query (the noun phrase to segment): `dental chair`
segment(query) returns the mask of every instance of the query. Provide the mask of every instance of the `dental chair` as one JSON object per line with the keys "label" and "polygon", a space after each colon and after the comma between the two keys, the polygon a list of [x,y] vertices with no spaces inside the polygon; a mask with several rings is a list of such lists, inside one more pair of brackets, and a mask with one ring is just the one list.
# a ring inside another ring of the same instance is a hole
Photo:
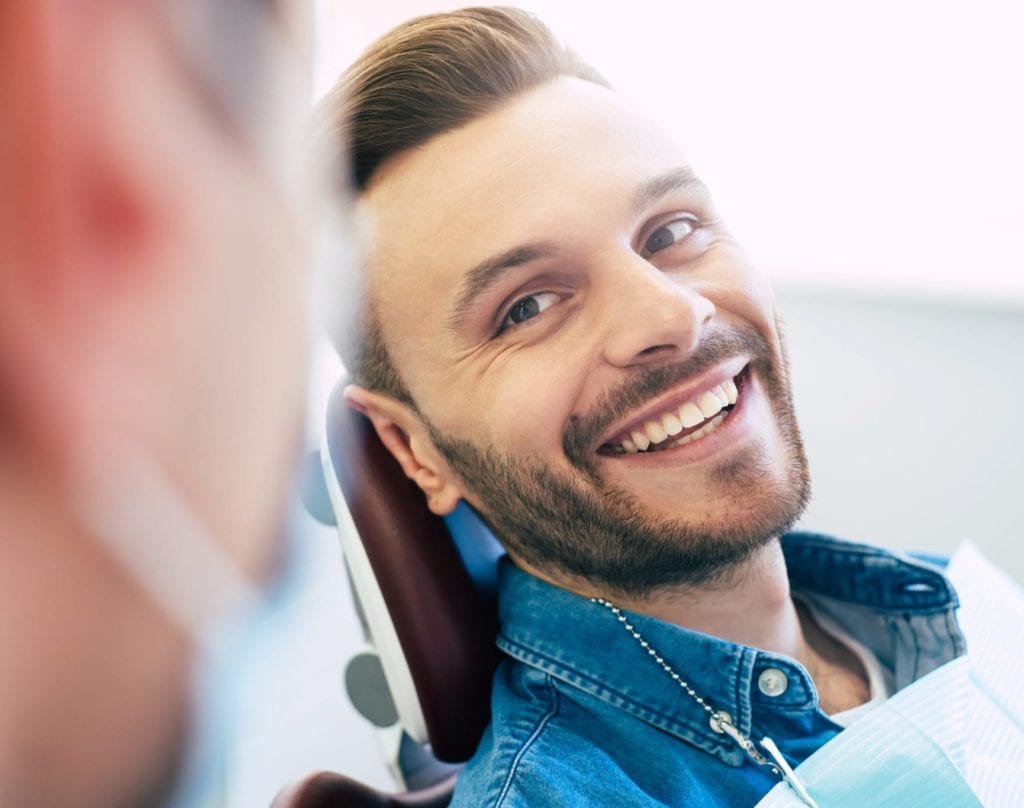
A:
{"label": "dental chair", "polygon": [[[440,808],[449,803],[457,774],[456,765],[471,757],[489,720],[491,680],[499,657],[494,642],[497,629],[495,596],[497,561],[502,552],[492,534],[466,509],[445,521],[428,511],[422,492],[410,481],[378,439],[370,421],[344,404],[340,382],[330,394],[320,458],[327,502],[309,508],[317,518],[337,523],[357,609],[383,674],[384,707],[361,711],[396,715],[403,734],[402,745],[440,765],[420,767],[420,776],[405,780],[414,789],[387,795],[334,772],[320,772],[308,776],[280,792],[271,808],[319,808],[409,806]],[[359,696],[351,700],[360,709]]]}

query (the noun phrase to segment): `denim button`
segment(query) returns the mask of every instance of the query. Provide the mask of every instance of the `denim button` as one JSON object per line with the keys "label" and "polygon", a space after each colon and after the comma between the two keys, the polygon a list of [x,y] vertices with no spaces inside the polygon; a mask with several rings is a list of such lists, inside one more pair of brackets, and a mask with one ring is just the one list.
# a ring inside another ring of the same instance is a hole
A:
{"label": "denim button", "polygon": [[709,723],[714,732],[722,735],[725,731],[722,727],[722,723],[732,724],[732,718],[731,714],[723,710],[718,710],[710,718]]}
{"label": "denim button", "polygon": [[776,668],[767,668],[761,672],[758,678],[758,686],[760,691],[765,695],[772,697],[779,696],[786,692],[788,685],[788,678],[784,672]]}

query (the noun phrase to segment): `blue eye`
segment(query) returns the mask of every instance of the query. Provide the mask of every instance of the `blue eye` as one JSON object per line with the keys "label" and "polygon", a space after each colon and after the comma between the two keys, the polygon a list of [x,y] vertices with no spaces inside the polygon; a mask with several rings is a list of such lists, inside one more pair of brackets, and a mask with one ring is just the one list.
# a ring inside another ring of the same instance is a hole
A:
{"label": "blue eye", "polygon": [[643,246],[643,253],[645,257],[667,248],[686,238],[694,231],[696,223],[692,218],[681,218],[670,222],[659,227],[648,237]]}
{"label": "blue eye", "polygon": [[550,292],[541,292],[524,297],[515,302],[508,311],[501,325],[501,330],[520,324],[535,317],[552,305],[560,298],[557,294]]}

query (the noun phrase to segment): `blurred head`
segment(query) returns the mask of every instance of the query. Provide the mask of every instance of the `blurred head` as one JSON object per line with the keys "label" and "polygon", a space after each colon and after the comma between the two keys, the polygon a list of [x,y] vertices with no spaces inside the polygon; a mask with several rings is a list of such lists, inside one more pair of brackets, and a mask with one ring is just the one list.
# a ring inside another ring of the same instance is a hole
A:
{"label": "blurred head", "polygon": [[[360,323],[355,339],[338,338],[356,381],[348,400],[372,418],[379,435],[440,515],[464,498],[489,522],[517,562],[538,574],[582,592],[648,596],[664,587],[708,582],[775,538],[796,519],[808,494],[805,461],[793,415],[784,352],[771,290],[720,220],[709,193],[672,136],[619,96],[527,13],[481,8],[414,21],[389,34],[350,69],[327,111],[351,127],[352,164],[369,233]],[[673,77],[665,77],[667,103],[685,91]]]}
{"label": "blurred head", "polygon": [[[122,491],[124,511],[158,535],[164,518],[139,491],[121,458],[141,459],[168,497],[195,519],[245,580],[263,581],[276,565],[283,502],[298,445],[306,350],[307,259],[296,157],[307,96],[296,15],[272,3],[42,2],[6,4],[0,12],[0,91],[5,110],[0,130],[0,508],[7,538],[0,550],[0,687],[7,696],[0,707],[0,804],[146,805],[171,777],[183,734],[190,637],[117,561],[82,510],[91,489]],[[184,543],[167,556],[186,564]]]}

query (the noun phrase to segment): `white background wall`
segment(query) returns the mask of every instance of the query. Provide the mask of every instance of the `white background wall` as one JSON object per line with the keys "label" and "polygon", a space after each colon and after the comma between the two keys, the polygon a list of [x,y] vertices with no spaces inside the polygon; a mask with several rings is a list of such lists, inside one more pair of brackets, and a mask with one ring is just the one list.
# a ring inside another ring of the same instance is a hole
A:
{"label": "white background wall", "polygon": [[797,411],[807,447],[813,482],[813,499],[801,525],[896,548],[952,552],[964,539],[971,539],[990,557],[1024,582],[1024,498],[1020,494],[1024,465],[1024,385],[1018,377],[1024,366],[1024,311],[974,304],[924,302],[867,292],[839,295],[804,286],[782,286],[779,302],[787,322]]}
{"label": "white background wall", "polygon": [[[539,14],[622,91],[641,100],[678,131],[734,229],[767,270],[777,277],[823,284],[905,290],[918,294],[1024,301],[1024,241],[1019,236],[1024,206],[1024,115],[1019,98],[1024,67],[1024,7],[1009,0],[980,0],[972,3],[865,0],[849,3],[779,0],[770,3],[678,0],[599,4],[567,0],[532,0],[524,5]],[[374,4],[321,0],[316,88],[321,93],[372,39],[410,16],[464,4],[403,0]]]}
{"label": "white background wall", "polygon": [[[1019,493],[1024,445],[1024,360],[1024,119],[1019,98],[1024,70],[1024,18],[1015,4],[984,0],[972,4],[887,2],[825,3],[632,2],[601,11],[595,4],[535,0],[534,9],[624,91],[644,100],[679,131],[733,229],[775,281],[788,328],[796,397],[814,479],[814,498],[803,525],[896,547],[948,550],[970,537],[993,559],[1024,581],[1024,497]],[[341,696],[342,667],[361,645],[333,535],[311,526],[307,586],[299,602],[273,620],[276,645],[253,675],[243,731],[229,777],[230,806],[265,805],[283,781],[314,768],[331,768],[384,787],[388,781],[371,731]],[[372,4],[320,0],[317,82],[320,93],[371,40],[404,18],[456,5],[409,1]],[[317,357],[311,420],[320,421],[325,392],[340,369],[325,346]]]}

